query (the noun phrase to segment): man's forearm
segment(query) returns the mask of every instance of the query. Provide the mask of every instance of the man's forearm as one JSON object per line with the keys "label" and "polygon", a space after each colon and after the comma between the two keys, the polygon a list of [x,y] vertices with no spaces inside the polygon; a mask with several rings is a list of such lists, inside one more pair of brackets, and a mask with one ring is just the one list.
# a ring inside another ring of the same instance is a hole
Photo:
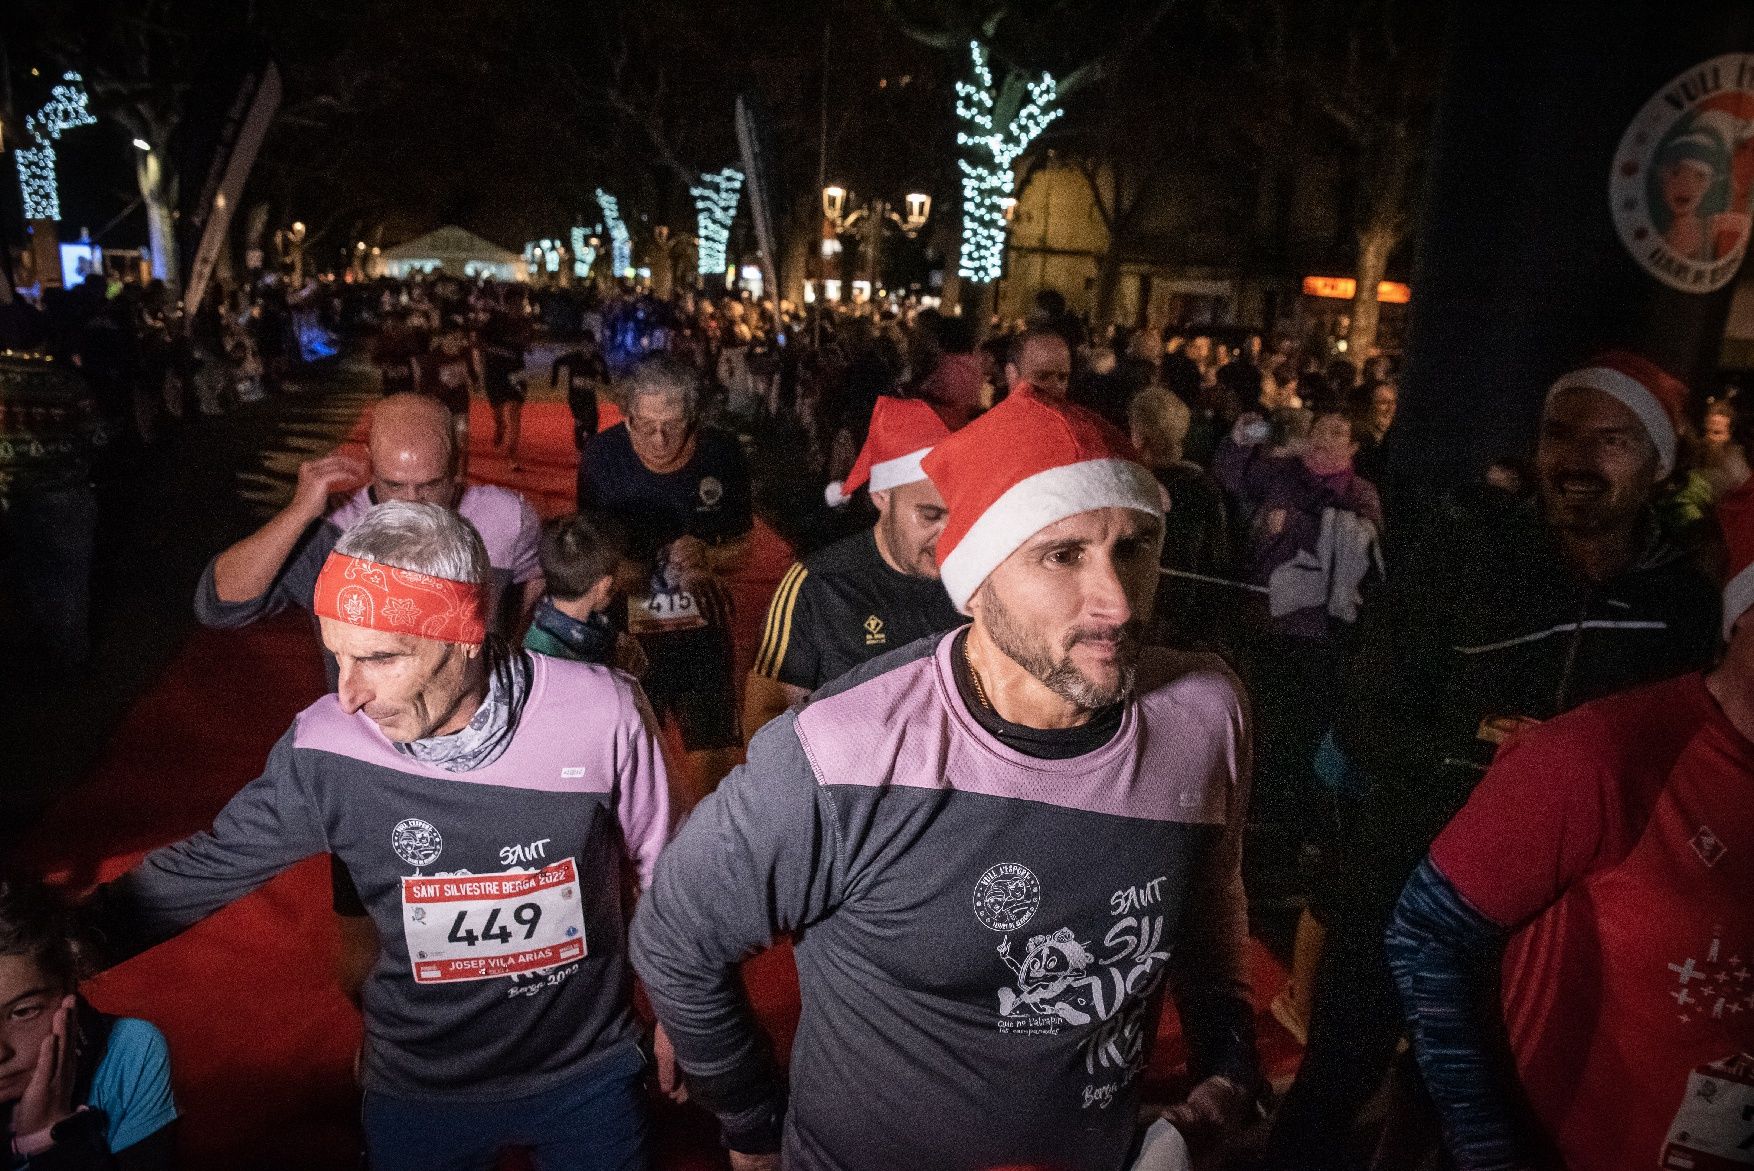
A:
{"label": "man's forearm", "polygon": [[216,558],[213,569],[215,591],[222,602],[233,603],[251,601],[267,593],[308,527],[318,518],[309,516],[295,504],[283,509],[254,533],[231,546]]}
{"label": "man's forearm", "polygon": [[707,547],[707,558],[709,566],[714,573],[720,575],[734,571],[745,561],[751,549],[753,541],[753,533],[751,532],[729,541]]}
{"label": "man's forearm", "polygon": [[746,736],[751,736],[772,720],[777,718],[808,695],[806,690],[751,671],[746,679],[743,724]]}
{"label": "man's forearm", "polygon": [[1504,930],[1472,909],[1428,858],[1408,881],[1384,941],[1407,1018],[1417,1062],[1438,1111],[1449,1152],[1461,1171],[1509,1171],[1536,1165],[1524,1125],[1509,1050],[1503,1042],[1502,1018],[1493,1013],[1495,976],[1504,948]]}

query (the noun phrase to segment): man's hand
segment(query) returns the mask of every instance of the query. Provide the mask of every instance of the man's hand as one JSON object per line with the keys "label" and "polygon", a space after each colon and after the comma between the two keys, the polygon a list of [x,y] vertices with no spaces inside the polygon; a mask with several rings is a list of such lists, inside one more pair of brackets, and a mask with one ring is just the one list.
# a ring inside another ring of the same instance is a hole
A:
{"label": "man's hand", "polygon": [[674,1103],[685,1103],[688,1098],[687,1086],[677,1062],[673,1046],[661,1024],[655,1027],[654,1040],[654,1054],[659,1087]]}
{"label": "man's hand", "polygon": [[54,1126],[74,1113],[73,1088],[76,1077],[76,1063],[71,1019],[76,999],[70,995],[61,1000],[55,1010],[50,1034],[42,1042],[31,1078],[12,1113],[11,1125],[14,1135],[27,1136]]}
{"label": "man's hand", "polygon": [[1246,1127],[1251,1120],[1253,1102],[1250,1095],[1243,1087],[1227,1078],[1214,1076],[1207,1078],[1195,1086],[1184,1101],[1165,1110],[1162,1116],[1176,1127],[1187,1141],[1196,1166],[1209,1165],[1227,1140],[1232,1139]]}
{"label": "man's hand", "polygon": [[779,1153],[757,1154],[749,1154],[732,1151],[728,1152],[731,1171],[780,1171],[780,1157]]}
{"label": "man's hand", "polygon": [[321,458],[304,462],[299,467],[297,484],[291,506],[308,520],[315,520],[325,514],[331,496],[339,492],[360,487],[369,479],[369,468],[354,457],[337,452]]}
{"label": "man's hand", "polygon": [[668,548],[667,568],[671,578],[682,590],[693,593],[709,584],[712,576],[708,546],[700,539],[691,535],[684,535],[673,541]]}
{"label": "man's hand", "polygon": [[637,678],[643,677],[649,667],[649,659],[636,637],[624,632],[618,634],[616,640],[613,666]]}

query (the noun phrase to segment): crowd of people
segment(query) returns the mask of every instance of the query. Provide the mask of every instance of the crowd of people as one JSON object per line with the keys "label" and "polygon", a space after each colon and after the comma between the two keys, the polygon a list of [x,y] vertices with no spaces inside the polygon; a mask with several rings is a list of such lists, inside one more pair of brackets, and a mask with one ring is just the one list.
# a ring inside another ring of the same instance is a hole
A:
{"label": "crowd of people", "polygon": [[[1529,443],[1438,500],[1414,499],[1398,478],[1395,363],[1373,355],[1360,367],[1291,340],[1140,328],[1093,332],[1047,289],[1026,319],[989,327],[934,307],[864,314],[702,296],[523,288],[443,279],[330,287],[312,299],[326,329],[366,334],[383,383],[364,462],[337,453],[305,462],[288,505],[211,561],[194,599],[202,623],[233,628],[293,606],[315,617],[332,692],[302,713],[209,830],[159,850],[62,919],[28,882],[0,888],[0,991],[27,1009],[0,1029],[0,1087],[18,1160],[32,1166],[169,1166],[164,1044],[144,1022],[100,1022],[75,995],[75,934],[101,938],[104,965],[163,942],[307,856],[330,854],[345,987],[362,1008],[365,1140],[372,1168],[488,1167],[503,1147],[526,1146],[540,1168],[642,1167],[649,1145],[643,1078],[715,1115],[733,1168],[1047,1167],[1215,1166],[1251,1130],[1263,1168],[1681,1168],[1745,1166],[1754,1058],[1754,623],[1754,485],[1734,398],[1708,400],[1637,354],[1604,353],[1555,380]],[[493,445],[517,466],[524,397],[542,377],[570,404],[579,456],[576,513],[544,522],[516,491],[470,482],[465,457],[471,396],[493,406]],[[1297,1078],[1278,1095],[1260,1068],[1246,958],[1250,911],[1299,913],[1290,984],[1272,1012],[1306,1047]],[[737,679],[730,583],[749,557],[758,516],[800,552],[772,596],[748,678]],[[789,935],[804,1006],[787,1073],[754,1022],[738,964]],[[1141,1119],[1141,1081],[1166,996],[1189,1043],[1188,1090]],[[115,1062],[140,1096],[107,1097],[78,1071]]]}

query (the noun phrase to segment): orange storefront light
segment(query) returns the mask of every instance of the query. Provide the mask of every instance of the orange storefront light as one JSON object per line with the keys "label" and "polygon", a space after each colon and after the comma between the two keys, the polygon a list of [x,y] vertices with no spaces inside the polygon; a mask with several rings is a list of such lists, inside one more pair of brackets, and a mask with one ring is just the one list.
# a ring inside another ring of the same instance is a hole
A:
{"label": "orange storefront light", "polygon": [[[1356,279],[1349,277],[1307,276],[1302,281],[1302,294],[1328,299],[1353,300],[1356,290]],[[1377,290],[1377,300],[1382,303],[1404,304],[1410,301],[1410,288],[1406,283],[1384,281],[1379,283]]]}

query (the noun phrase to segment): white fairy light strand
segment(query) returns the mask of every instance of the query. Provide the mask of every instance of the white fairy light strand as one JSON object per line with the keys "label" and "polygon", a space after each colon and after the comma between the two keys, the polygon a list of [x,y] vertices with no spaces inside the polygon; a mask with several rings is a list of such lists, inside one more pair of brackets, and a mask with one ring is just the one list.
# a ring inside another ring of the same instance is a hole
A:
{"label": "white fairy light strand", "polygon": [[744,174],[734,168],[726,167],[719,172],[702,176],[702,184],[689,188],[697,210],[698,271],[703,277],[726,272],[730,229],[737,211]]}
{"label": "white fairy light strand", "polygon": [[573,269],[575,278],[584,279],[588,277],[597,255],[597,249],[590,243],[587,229],[582,226],[575,226],[570,229],[570,236],[574,261]]}
{"label": "white fairy light strand", "polygon": [[1003,131],[994,126],[995,86],[985,51],[977,40],[970,43],[974,80],[956,82],[957,116],[967,125],[956,138],[964,153],[958,164],[962,172],[963,226],[959,272],[962,277],[985,283],[1000,278],[1008,228],[1004,213],[1015,189],[1014,164],[1047,126],[1064,112],[1058,106],[1057,82],[1045,71],[1040,80],[1028,84],[1028,99]]}
{"label": "white fairy light strand", "polygon": [[54,144],[66,130],[97,123],[97,119],[90,113],[88,97],[79,74],[69,71],[63,78],[63,84],[52,87],[50,101],[40,110],[26,117],[26,130],[38,145],[33,148],[19,148],[15,152],[26,219],[60,220],[60,210]]}
{"label": "white fairy light strand", "polygon": [[630,234],[620,214],[617,199],[599,187],[595,192],[611,241],[612,271],[615,277],[630,277],[634,275],[632,269],[632,242]]}

